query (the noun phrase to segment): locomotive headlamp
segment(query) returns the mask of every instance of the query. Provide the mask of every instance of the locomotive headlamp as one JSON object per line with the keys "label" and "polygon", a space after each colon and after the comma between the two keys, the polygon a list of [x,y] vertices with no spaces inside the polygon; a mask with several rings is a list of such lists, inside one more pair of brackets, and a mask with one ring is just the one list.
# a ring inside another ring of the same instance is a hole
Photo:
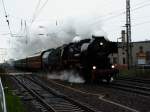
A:
{"label": "locomotive headlamp", "polygon": [[111,68],[115,68],[114,64],[113,66],[112,64]]}
{"label": "locomotive headlamp", "polygon": [[93,66],[93,70],[97,69],[96,68],[96,66]]}
{"label": "locomotive headlamp", "polygon": [[103,42],[100,42],[101,47],[103,44]]}

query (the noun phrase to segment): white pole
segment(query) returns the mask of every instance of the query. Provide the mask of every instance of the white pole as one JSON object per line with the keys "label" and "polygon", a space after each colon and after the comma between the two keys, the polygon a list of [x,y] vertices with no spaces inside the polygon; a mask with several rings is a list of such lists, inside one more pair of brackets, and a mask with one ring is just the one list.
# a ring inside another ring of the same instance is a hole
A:
{"label": "white pole", "polygon": [[0,105],[2,109],[2,112],[7,112],[6,105],[5,97],[4,90],[2,85],[1,78],[0,79],[0,101],[1,105]]}

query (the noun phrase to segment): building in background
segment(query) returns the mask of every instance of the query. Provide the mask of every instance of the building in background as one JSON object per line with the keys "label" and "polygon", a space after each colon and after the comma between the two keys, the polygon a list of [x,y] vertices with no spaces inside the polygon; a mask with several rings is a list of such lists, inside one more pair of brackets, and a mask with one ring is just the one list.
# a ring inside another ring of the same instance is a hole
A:
{"label": "building in background", "polygon": [[[136,66],[145,65],[150,66],[150,41],[140,41],[138,42],[132,42],[132,66]],[[111,54],[109,57],[111,62],[114,64],[116,64],[120,67],[118,68],[127,68],[127,58],[126,47],[122,45],[122,42],[119,42],[118,45],[118,53]]]}
{"label": "building in background", "polygon": [[144,65],[145,66],[150,66],[150,41],[142,41],[138,42],[133,42],[133,47],[132,56],[134,57],[133,60],[133,65],[136,66]]}
{"label": "building in background", "polygon": [[[132,66],[134,67],[141,66],[145,65],[143,66],[149,66],[150,68],[150,40],[146,40],[148,41],[144,41],[132,42]],[[120,41],[119,43],[117,38],[118,48],[118,53],[111,54],[109,57],[111,62],[114,64],[118,65],[118,68],[123,69],[121,68],[126,68],[128,67],[127,63],[127,59],[126,44],[125,33],[126,32],[122,31],[122,36],[121,40],[122,38],[121,43]]]}

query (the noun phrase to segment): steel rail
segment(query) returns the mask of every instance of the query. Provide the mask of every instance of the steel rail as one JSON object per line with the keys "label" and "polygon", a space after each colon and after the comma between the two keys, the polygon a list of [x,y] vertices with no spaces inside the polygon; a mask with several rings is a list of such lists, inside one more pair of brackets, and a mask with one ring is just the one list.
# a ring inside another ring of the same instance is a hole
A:
{"label": "steel rail", "polygon": [[[24,85],[20,80],[15,77],[16,80],[19,81],[20,84],[24,86],[22,87],[25,87],[32,95],[36,96],[37,99],[53,112],[57,112],[58,108],[60,111],[60,109],[67,111],[71,110],[71,109],[75,111],[88,112],[98,112],[84,105],[77,101],[75,101],[75,100],[68,97],[57,92],[51,88],[38,81],[36,81],[30,78],[25,77],[21,77],[26,79],[24,81]],[[30,81],[31,83],[31,86],[33,86],[35,84],[42,88],[44,88],[41,90],[45,91],[45,90],[50,94],[48,95],[52,95],[56,96],[54,98],[52,97],[51,96],[52,103],[54,99],[54,104],[53,103],[49,104],[45,99],[44,101],[44,97],[43,99],[38,92],[39,91],[33,90],[32,91],[32,87],[30,88],[31,87],[26,87],[30,85],[30,84],[28,84]],[[59,102],[58,103],[57,100],[60,101],[58,100],[62,101],[61,103]],[[25,85],[26,82],[27,84],[28,85]],[[56,103],[58,104],[56,105],[55,105]],[[34,83],[33,85],[32,84],[33,83]]]}
{"label": "steel rail", "polygon": [[123,81],[121,80],[125,81],[129,81],[141,83],[148,84],[150,84],[150,80],[146,79],[133,78],[121,78],[123,79],[118,79],[119,81]]}
{"label": "steel rail", "polygon": [[150,96],[150,88],[146,87],[142,87],[135,85],[130,84],[116,83],[112,83],[109,87],[111,88],[118,89],[130,92],[132,92],[147,96]]}
{"label": "steel rail", "polygon": [[[95,110],[90,108],[83,104],[80,104],[82,103],[71,98],[59,93],[53,89],[48,86],[44,84],[42,83],[44,82],[39,81],[41,80],[35,81],[35,80],[28,77],[25,77],[39,85],[48,91],[54,94],[55,95],[63,98],[76,105],[84,109],[85,111],[86,112],[98,112]],[[40,82],[40,83],[39,84],[39,82]]]}
{"label": "steel rail", "polygon": [[36,97],[38,101],[42,103],[48,110],[52,112],[57,112],[52,108],[54,107],[52,107],[46,102],[41,98],[43,97],[41,97],[35,92],[28,87],[24,84],[18,79],[15,77],[14,77],[19,83],[21,85],[28,91],[29,91],[29,93]]}

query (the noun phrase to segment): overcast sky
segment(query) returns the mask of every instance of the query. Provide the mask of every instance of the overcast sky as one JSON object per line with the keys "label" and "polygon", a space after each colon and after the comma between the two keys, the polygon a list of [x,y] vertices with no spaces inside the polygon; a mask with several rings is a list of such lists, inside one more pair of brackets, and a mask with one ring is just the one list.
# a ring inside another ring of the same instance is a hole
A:
{"label": "overcast sky", "polygon": [[[92,28],[93,27],[98,26],[107,36],[110,40],[115,41],[121,36],[120,34],[121,30],[126,29],[123,27],[125,24],[125,14],[126,0],[4,0],[6,11],[8,15],[8,19],[10,23],[10,28],[13,34],[20,34],[21,28],[21,19],[23,25],[26,20],[28,29],[31,29],[35,31],[37,30],[38,32],[37,26],[46,26],[51,23],[51,24],[55,24],[59,25],[64,24],[64,21],[71,20],[75,20],[76,25],[79,25],[78,24],[82,26],[82,21],[84,25],[85,24],[90,24]],[[131,11],[132,33],[132,41],[135,41],[150,40],[150,30],[149,32],[150,24],[150,16],[149,12],[150,8],[150,0],[131,0]],[[13,42],[16,38],[20,38],[18,37],[10,37],[9,33],[10,33],[5,19],[5,15],[2,3],[2,0],[0,0],[0,48],[7,48],[9,49],[12,45],[13,47]],[[33,21],[32,25],[31,26],[31,21]],[[50,26],[47,27],[50,28]]]}

